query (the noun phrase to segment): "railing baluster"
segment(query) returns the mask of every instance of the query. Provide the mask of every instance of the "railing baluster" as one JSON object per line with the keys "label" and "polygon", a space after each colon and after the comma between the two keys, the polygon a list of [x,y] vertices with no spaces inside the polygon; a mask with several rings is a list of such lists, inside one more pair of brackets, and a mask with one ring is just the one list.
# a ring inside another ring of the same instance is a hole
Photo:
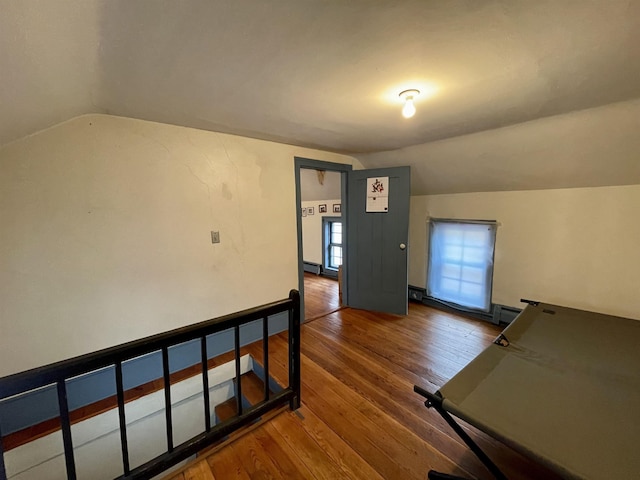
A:
{"label": "railing baluster", "polygon": [[263,317],[263,358],[264,380],[264,398],[266,402],[269,398],[270,394],[269,378],[269,357],[268,353],[269,335],[268,320],[268,316]]}
{"label": "railing baluster", "polygon": [[238,416],[242,415],[242,390],[241,379],[240,356],[240,327],[235,325],[234,330],[235,361],[236,377],[236,390],[237,398],[236,396],[237,412]]}
{"label": "railing baluster", "polygon": [[290,290],[289,298],[293,301],[293,305],[289,311],[289,331],[288,335],[289,341],[289,387],[294,391],[294,396],[291,400],[290,404],[290,408],[294,410],[300,407],[300,392],[301,388],[300,369],[300,297],[299,292],[295,290]]}
{"label": "railing baluster", "polygon": [[69,411],[65,379],[57,381],[57,389],[61,428],[62,433],[66,467],[68,480],[76,480],[76,474],[71,429],[70,418]]}
{"label": "railing baluster", "polygon": [[201,338],[201,355],[202,369],[203,391],[204,404],[205,424],[206,432],[210,432],[211,428],[210,400],[209,391],[208,366],[206,335]]}
{"label": "railing baluster", "polygon": [[169,363],[168,347],[164,346],[162,349],[162,356],[163,370],[165,402],[166,431],[167,441],[167,448],[168,452],[173,452],[173,434],[172,419],[171,396],[171,389]]}
{"label": "railing baluster", "polygon": [[4,461],[4,451],[2,438],[2,434],[1,425],[0,427],[0,480],[6,480],[7,478],[5,466]]}
{"label": "railing baluster", "polygon": [[118,408],[120,432],[122,457],[124,474],[127,475],[130,473],[130,469],[127,437],[125,412],[124,391],[123,381],[122,362],[118,361],[115,365],[116,388]]}

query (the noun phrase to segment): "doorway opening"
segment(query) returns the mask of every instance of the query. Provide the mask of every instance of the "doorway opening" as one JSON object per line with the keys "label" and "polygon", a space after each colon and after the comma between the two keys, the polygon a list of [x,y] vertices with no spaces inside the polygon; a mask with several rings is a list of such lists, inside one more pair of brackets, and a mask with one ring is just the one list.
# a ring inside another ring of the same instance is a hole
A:
{"label": "doorway opening", "polygon": [[295,157],[296,202],[298,237],[299,287],[301,295],[301,307],[304,314],[304,320],[308,321],[333,312],[341,308],[341,304],[346,303],[346,293],[340,288],[346,275],[345,267],[346,247],[345,223],[346,201],[346,173],[353,168],[349,165],[333,163]]}

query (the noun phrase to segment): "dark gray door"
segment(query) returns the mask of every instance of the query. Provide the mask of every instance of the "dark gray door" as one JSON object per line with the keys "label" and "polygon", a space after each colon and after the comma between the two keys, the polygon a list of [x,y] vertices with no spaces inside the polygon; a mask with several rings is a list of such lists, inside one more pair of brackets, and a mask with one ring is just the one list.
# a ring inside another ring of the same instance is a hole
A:
{"label": "dark gray door", "polygon": [[[350,307],[403,315],[407,313],[408,303],[408,235],[410,180],[410,167],[396,167],[394,168],[352,171],[348,173],[347,204],[347,271],[346,284],[348,292],[347,300]],[[368,178],[374,179],[388,177],[388,210],[381,212],[367,212]]]}

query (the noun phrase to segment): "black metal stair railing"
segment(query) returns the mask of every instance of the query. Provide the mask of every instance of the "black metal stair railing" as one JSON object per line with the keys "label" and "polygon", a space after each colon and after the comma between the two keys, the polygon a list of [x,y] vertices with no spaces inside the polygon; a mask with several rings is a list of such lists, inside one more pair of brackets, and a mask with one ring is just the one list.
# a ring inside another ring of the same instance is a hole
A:
{"label": "black metal stair railing", "polygon": [[[257,419],[269,411],[287,404],[294,410],[300,407],[300,298],[297,290],[292,290],[286,299],[156,335],[23,372],[0,378],[0,400],[52,384],[57,386],[58,402],[67,476],[69,480],[77,479],[66,385],[68,379],[106,367],[115,366],[116,393],[118,410],[123,473],[118,479],[146,479],[155,476]],[[208,363],[206,337],[233,328],[235,354],[236,378],[240,379],[240,326],[261,319],[263,323],[262,336],[264,378],[265,382],[264,401],[243,411],[242,401],[241,382],[237,381],[238,416],[217,425],[212,425],[209,398]],[[163,386],[165,403],[167,449],[164,453],[135,468],[130,468],[129,448],[125,415],[125,396],[123,382],[122,364],[129,359],[155,351],[162,351]],[[171,387],[168,350],[172,346],[200,338],[205,423],[203,432],[179,445],[173,445],[173,423],[171,403]],[[277,393],[271,393],[268,386],[269,372],[268,346],[269,340],[269,316],[288,311],[289,373],[288,386]],[[2,442],[2,433],[0,430],[0,480],[7,480]]]}

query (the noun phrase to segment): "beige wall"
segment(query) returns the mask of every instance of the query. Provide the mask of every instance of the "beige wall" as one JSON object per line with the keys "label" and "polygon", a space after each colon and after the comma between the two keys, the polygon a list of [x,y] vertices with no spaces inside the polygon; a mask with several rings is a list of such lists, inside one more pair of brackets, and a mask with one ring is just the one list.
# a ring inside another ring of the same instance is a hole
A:
{"label": "beige wall", "polygon": [[[88,114],[0,148],[0,223],[3,227],[0,254],[0,376],[285,297],[298,285],[294,172],[294,156],[344,163],[357,162],[350,157],[258,140],[111,116]],[[221,244],[212,245],[209,231],[220,230]]]}
{"label": "beige wall", "polygon": [[300,169],[301,201],[316,201],[335,198],[340,198],[341,194],[341,172],[333,171],[323,171],[320,178],[319,173],[316,169],[302,168]]}
{"label": "beige wall", "polygon": [[410,227],[410,283],[420,287],[426,284],[427,217],[497,220],[500,224],[497,234],[493,294],[493,302],[520,307],[519,298],[527,298],[640,319],[640,223],[638,217],[640,202],[640,185],[628,186],[422,196],[412,197]]}
{"label": "beige wall", "polygon": [[[301,203],[302,208],[312,207],[314,210],[314,215],[308,215],[302,218],[303,256],[304,261],[315,263],[322,265],[323,261],[322,236],[322,219],[325,215],[333,217],[340,216],[340,213],[333,213],[333,205],[341,203],[340,199],[328,199],[330,200],[306,201]],[[319,207],[322,203],[328,207],[326,213],[319,213]]]}

